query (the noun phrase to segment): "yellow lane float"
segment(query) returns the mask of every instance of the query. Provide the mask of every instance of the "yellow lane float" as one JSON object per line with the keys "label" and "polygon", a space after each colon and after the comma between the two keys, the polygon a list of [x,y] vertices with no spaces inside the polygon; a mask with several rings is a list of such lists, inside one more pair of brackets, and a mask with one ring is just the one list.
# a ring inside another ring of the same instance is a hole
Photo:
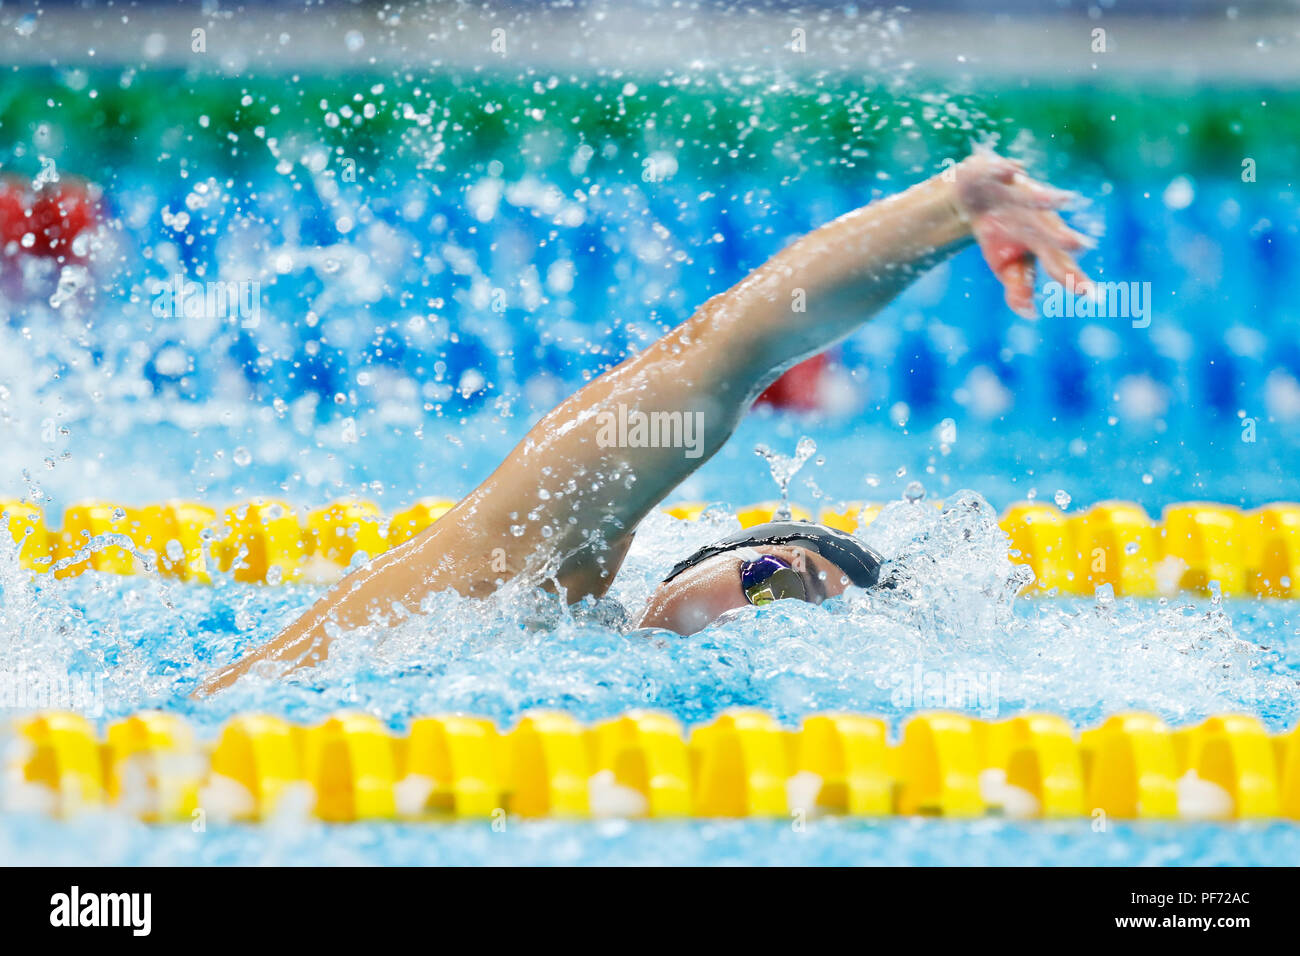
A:
{"label": "yellow lane float", "polygon": [[[152,566],[162,575],[209,584],[213,567],[243,582],[277,583],[336,579],[347,567],[414,538],[456,507],[453,499],[425,498],[386,517],[376,502],[348,499],[301,511],[282,501],[255,499],[218,511],[200,503],[176,501],[131,508],[104,502],[85,502],[68,507],[58,528],[48,525],[39,506],[14,500],[0,500],[0,529],[16,541],[22,566],[68,578],[89,570],[130,575]],[[1251,511],[1214,503],[1170,504],[1157,522],[1133,502],[1104,502],[1072,515],[1041,501],[1010,505],[1001,518],[1011,560],[1030,566],[1036,577],[1030,593],[1092,596],[1099,586],[1109,586],[1117,596],[1150,597],[1182,591],[1206,596],[1216,589],[1225,596],[1300,598],[1300,503],[1271,503]],[[841,530],[864,533],[883,505],[853,502],[819,510],[818,521]],[[739,508],[734,515],[744,528],[772,520],[782,507],[778,501]],[[700,501],[667,505],[664,512],[682,520],[698,520],[709,507]],[[794,518],[809,519],[813,513],[796,504],[788,508]]]}
{"label": "yellow lane float", "polygon": [[761,709],[738,708],[686,731],[671,714],[635,710],[588,726],[563,711],[531,711],[506,730],[481,717],[453,713],[416,719],[400,734],[370,714],[339,713],[310,728],[258,713],[231,718],[210,741],[199,741],[184,720],[170,713],[145,712],[109,723],[101,739],[84,716],[61,712],[39,713],[0,723],[3,807],[66,816],[105,805],[156,823],[202,819],[259,821],[283,814],[311,815],[328,822],[466,819],[496,824],[508,818],[769,818],[797,825],[814,816],[1072,819],[1300,820],[1300,729],[1272,736],[1255,717],[1228,713],[1176,730],[1151,713],[1123,713],[1079,733],[1061,716],[1032,713],[992,722],[953,712],[919,713],[907,719],[894,739],[881,718],[849,713],[814,713],[792,728]]}

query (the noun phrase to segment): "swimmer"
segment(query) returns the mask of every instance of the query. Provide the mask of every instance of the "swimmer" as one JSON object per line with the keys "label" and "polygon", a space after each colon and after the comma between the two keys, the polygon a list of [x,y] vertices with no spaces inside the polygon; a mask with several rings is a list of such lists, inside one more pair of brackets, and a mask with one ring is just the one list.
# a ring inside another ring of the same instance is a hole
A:
{"label": "swimmer", "polygon": [[[1034,318],[1034,263],[1061,284],[1087,294],[1091,286],[1073,257],[1092,242],[1066,225],[1057,213],[1074,195],[1032,180],[1018,162],[979,150],[942,174],[842,216],[795,241],[646,349],[594,379],[540,420],[488,478],[425,531],[352,572],[270,642],[208,678],[197,692],[204,695],[229,686],[250,670],[280,674],[325,659],[333,634],[417,612],[427,594],[450,588],[465,596],[488,597],[506,580],[519,577],[561,590],[569,603],[604,595],[618,572],[640,521],[726,442],[761,391],[787,369],[848,336],[923,273],[974,241],[1003,288],[1010,309]],[[739,532],[677,563],[652,595],[638,625],[690,635],[733,609],[785,598],[819,603],[852,587],[876,586],[881,558],[851,536],[810,522],[776,522]],[[611,426],[618,419],[702,425],[696,439],[655,448]]]}

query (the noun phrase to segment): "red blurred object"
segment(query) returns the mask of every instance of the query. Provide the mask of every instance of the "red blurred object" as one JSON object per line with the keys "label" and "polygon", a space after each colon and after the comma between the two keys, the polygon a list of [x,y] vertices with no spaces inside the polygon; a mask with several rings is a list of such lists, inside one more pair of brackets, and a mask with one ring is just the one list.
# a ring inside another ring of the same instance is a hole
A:
{"label": "red blurred object", "polygon": [[829,364],[827,353],[820,353],[789,369],[759,396],[757,403],[793,411],[808,412],[818,410],[821,406],[822,378]]}
{"label": "red blurred object", "polygon": [[[23,253],[40,256],[61,257],[71,261],[82,261],[87,257],[75,255],[72,248],[73,240],[84,231],[96,226],[99,216],[99,189],[83,180],[66,177],[34,189],[30,181],[20,177],[0,177],[0,252],[7,256]],[[21,243],[27,234],[33,237],[30,245],[25,246]]]}

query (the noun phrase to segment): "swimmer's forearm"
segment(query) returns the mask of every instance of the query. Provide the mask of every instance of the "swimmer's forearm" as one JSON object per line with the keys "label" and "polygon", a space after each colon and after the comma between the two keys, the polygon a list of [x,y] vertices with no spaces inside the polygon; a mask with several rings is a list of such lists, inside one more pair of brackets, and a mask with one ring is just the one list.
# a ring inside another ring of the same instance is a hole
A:
{"label": "swimmer's forearm", "polygon": [[[509,524],[518,533],[509,550],[522,554],[544,539],[558,553],[570,553],[594,537],[609,546],[599,572],[579,560],[580,571],[559,576],[577,595],[601,592],[621,560],[623,549],[640,519],[726,442],[758,393],[796,360],[824,349],[853,331],[927,268],[961,248],[971,231],[956,203],[953,184],[938,176],[900,194],[843,216],[793,243],[728,291],[711,298],[692,317],[639,354],[594,380],[546,416],[471,498],[480,501],[484,515],[504,513],[475,530],[500,543]],[[615,415],[681,414],[683,423],[702,422],[696,446],[686,448],[607,440],[602,431]],[[562,490],[576,476],[589,487],[566,493]]]}
{"label": "swimmer's forearm", "polygon": [[[931,265],[959,249],[970,236],[969,226],[956,205],[953,184],[938,176],[899,195],[841,217],[792,244],[731,289],[709,300],[687,321],[638,354],[590,383],[544,418],[485,483],[469,496],[484,507],[475,533],[520,555],[545,542],[547,551],[576,555],[558,575],[573,597],[604,591],[638,522],[727,441],[759,392],[794,362],[845,337]],[[617,416],[679,414],[682,424],[701,423],[693,447],[632,442],[601,434]],[[564,490],[576,476],[583,488]]]}
{"label": "swimmer's forearm", "polygon": [[744,316],[736,335],[746,334],[762,346],[755,356],[762,376],[824,349],[851,333],[928,269],[971,242],[971,227],[956,202],[956,184],[938,175],[903,192],[850,212],[792,243],[727,293],[728,309]]}

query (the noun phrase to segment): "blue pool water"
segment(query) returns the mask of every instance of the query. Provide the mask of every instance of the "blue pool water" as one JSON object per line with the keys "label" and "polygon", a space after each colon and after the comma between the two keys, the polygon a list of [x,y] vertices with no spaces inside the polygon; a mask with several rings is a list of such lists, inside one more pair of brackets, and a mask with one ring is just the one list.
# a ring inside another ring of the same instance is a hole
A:
{"label": "blue pool water", "polygon": [[[0,547],[0,666],[12,671],[95,676],[99,724],[146,707],[179,712],[208,737],[232,714],[258,710],[309,723],[339,709],[370,711],[398,730],[418,714],[462,710],[509,724],[532,707],[562,708],[587,721],[652,706],[695,725],[732,706],[763,707],[791,725],[813,710],[856,710],[900,720],[937,704],[992,719],[1040,709],[1087,726],[1120,709],[1148,709],[1179,725],[1229,710],[1252,713],[1277,732],[1300,718],[1300,620],[1291,602],[1016,598],[1025,577],[1009,563],[994,511],[1025,497],[1059,501],[1071,512],[1108,497],[1138,500],[1154,514],[1176,500],[1209,499],[1248,506],[1300,497],[1300,324],[1285,280],[1300,251],[1300,209],[1293,183],[1270,176],[1244,189],[1234,170],[1188,172],[1171,160],[1121,166],[1038,142],[1028,150],[1053,180],[1096,199],[1077,220],[1103,237],[1085,265],[1100,278],[1151,283],[1152,321],[1015,318],[973,252],[934,272],[838,350],[827,412],[811,417],[761,409],[673,498],[719,502],[701,522],[649,519],[608,601],[566,609],[543,595],[512,592],[482,603],[436,594],[420,619],[349,635],[325,664],[282,681],[250,680],[201,703],[187,698],[199,679],[272,635],[319,596],[320,586],[181,585],[151,576],[32,580]],[[108,222],[85,274],[28,257],[0,274],[0,423],[4,426],[0,494],[40,501],[53,522],[67,503],[92,496],[131,506],[178,496],[220,505],[263,494],[310,506],[355,494],[392,511],[422,495],[458,497],[484,478],[537,417],[589,377],[648,342],[804,230],[937,168],[943,152],[855,157],[861,176],[775,157],[735,176],[683,155],[668,180],[646,184],[639,160],[561,140],[525,163],[518,138],[450,173],[407,153],[360,183],[342,183],[321,136],[276,128],[272,117],[262,135],[240,127],[236,163],[159,143],[102,166]],[[1023,824],[1000,821],[815,821],[802,833],[783,822],[616,823],[335,827],[286,818],[262,827],[147,827],[112,813],[66,823],[0,814],[0,861],[128,863],[1293,863],[1300,855],[1300,832],[1289,826]],[[861,500],[893,502],[865,535],[896,563],[906,587],[809,606],[763,608],[685,640],[630,628],[651,587],[680,555],[734,527],[728,510],[778,494],[757,444],[789,455],[806,435],[818,449],[791,482],[791,498],[811,508]],[[152,284],[178,274],[262,283],[258,323],[154,314]],[[976,699],[930,702],[912,692],[933,673],[974,682]],[[348,90],[393,109],[400,95],[369,76]],[[93,71],[65,81],[67,96],[127,81]],[[164,117],[197,135],[183,98]],[[63,173],[98,176],[72,148]],[[5,158],[32,167],[35,148]]]}
{"label": "blue pool water", "polygon": [[819,865],[1116,866],[1239,865],[1245,861],[1274,866],[1292,866],[1300,853],[1300,831],[1292,824],[1110,824],[1106,832],[1095,832],[1088,821],[1025,824],[994,820],[969,823],[928,820],[817,820],[800,833],[781,821],[720,821],[677,823],[609,821],[579,824],[544,821],[510,824],[503,833],[478,822],[439,825],[330,825],[301,821],[265,826],[211,827],[197,834],[188,826],[149,826],[125,819],[95,815],[68,824],[37,817],[0,817],[0,859],[46,865],[539,865]]}
{"label": "blue pool water", "polygon": [[[635,707],[665,708],[691,724],[734,704],[766,707],[792,726],[810,710],[853,709],[901,718],[923,703],[906,697],[925,674],[963,677],[993,694],[957,704],[983,718],[1006,717],[1025,710],[1057,710],[1083,726],[1122,708],[1152,709],[1178,724],[1228,710],[1255,712],[1274,730],[1294,724],[1300,656],[1294,613],[1288,604],[1235,603],[1220,611],[1203,603],[1170,609],[1133,601],[1108,608],[1089,601],[1027,601],[1002,620],[979,587],[964,592],[931,618],[912,620],[899,607],[877,617],[844,607],[809,608],[806,622],[768,621],[717,628],[692,641],[648,642],[598,624],[561,617],[535,633],[505,609],[439,608],[414,631],[336,658],[323,668],[286,683],[253,682],[201,704],[180,697],[210,665],[267,634],[309,601],[312,591],[296,588],[269,589],[224,582],[209,590],[88,574],[42,601],[54,612],[26,634],[37,660],[66,660],[71,671],[104,674],[104,721],[150,705],[182,712],[207,736],[231,714],[255,709],[309,722],[339,708],[374,712],[398,728],[419,713],[464,709],[508,723],[529,707],[562,707],[590,720]],[[187,825],[145,826],[120,813],[99,813],[68,823],[15,813],[0,815],[0,858],[11,864],[503,864],[1156,865],[1293,864],[1300,850],[1300,832],[1291,824],[1111,824],[1099,833],[1088,820],[1063,823],[814,820],[798,831],[789,822],[569,823],[511,821],[503,833],[484,823],[328,826],[290,814],[256,827],[211,822],[199,833]]]}
{"label": "blue pool water", "polygon": [[[43,578],[35,590],[8,562],[0,576],[7,594],[0,621],[10,654],[63,672],[103,674],[101,723],[148,706],[180,712],[207,737],[231,714],[259,710],[310,723],[339,708],[375,713],[397,730],[422,713],[456,710],[484,714],[507,726],[531,707],[556,707],[593,721],[641,706],[666,710],[692,725],[734,705],[764,707],[792,726],[812,710],[852,710],[885,715],[894,727],[914,711],[942,705],[995,720],[1033,709],[1059,712],[1081,727],[1124,709],[1153,710],[1177,725],[1229,710],[1257,713],[1273,731],[1295,724],[1300,673],[1300,626],[1290,602],[1248,602],[1014,599],[1024,573],[1010,564],[992,512],[979,498],[955,496],[944,514],[924,503],[891,505],[871,528],[870,539],[895,556],[903,588],[810,606],[771,606],[688,639],[630,631],[620,612],[634,613],[670,557],[728,525],[723,509],[694,524],[657,516],[639,540],[610,602],[566,611],[544,596],[473,602],[442,594],[430,600],[428,614],[391,631],[355,633],[326,664],[283,681],[250,680],[201,703],[184,697],[199,677],[275,631],[313,599],[317,588],[248,586],[220,578],[213,588],[91,574],[63,582]],[[1094,833],[1090,821],[1046,824],[820,820],[801,832],[782,822],[705,822],[666,824],[511,822],[503,834],[486,824],[325,826],[290,815],[256,828],[211,823],[199,834],[187,826],[145,827],[115,813],[64,825],[13,813],[0,817],[0,849],[14,862],[355,863],[784,863],[1193,864],[1294,862],[1300,839],[1292,825],[1118,825]],[[928,700],[922,687],[935,674],[964,681],[961,700]]]}
{"label": "blue pool water", "polygon": [[[425,615],[391,628],[365,628],[337,644],[327,662],[282,681],[250,679],[204,702],[187,698],[198,679],[273,635],[311,603],[320,587],[245,585],[222,578],[210,589],[156,579],[90,574],[60,582],[44,576],[34,585],[8,562],[1,619],[10,657],[67,672],[103,674],[103,719],[154,706],[180,712],[208,734],[236,712],[267,711],[308,723],[339,709],[368,710],[398,729],[419,714],[450,711],[476,712],[507,726],[532,707],[561,708],[589,722],[642,706],[667,710],[687,724],[707,721],[729,706],[760,706],[792,724],[813,709],[880,713],[896,722],[914,711],[949,705],[992,720],[1035,709],[1061,713],[1081,727],[1124,709],[1149,709],[1178,724],[1226,711],[1254,712],[1276,731],[1294,725],[1299,710],[1300,628],[1292,602],[1100,599],[1028,599],[1014,597],[1027,572],[1010,563],[993,511],[976,496],[956,496],[943,514],[926,503],[890,505],[868,530],[867,539],[892,557],[903,588],[841,598],[821,606],[793,604],[762,608],[688,639],[631,628],[651,590],[677,556],[735,526],[723,508],[691,524],[661,515],[649,519],[608,599],[567,609],[543,593],[511,592],[488,602],[447,593],[430,597]],[[960,700],[931,701],[918,691],[931,672],[967,678],[974,690]]]}

